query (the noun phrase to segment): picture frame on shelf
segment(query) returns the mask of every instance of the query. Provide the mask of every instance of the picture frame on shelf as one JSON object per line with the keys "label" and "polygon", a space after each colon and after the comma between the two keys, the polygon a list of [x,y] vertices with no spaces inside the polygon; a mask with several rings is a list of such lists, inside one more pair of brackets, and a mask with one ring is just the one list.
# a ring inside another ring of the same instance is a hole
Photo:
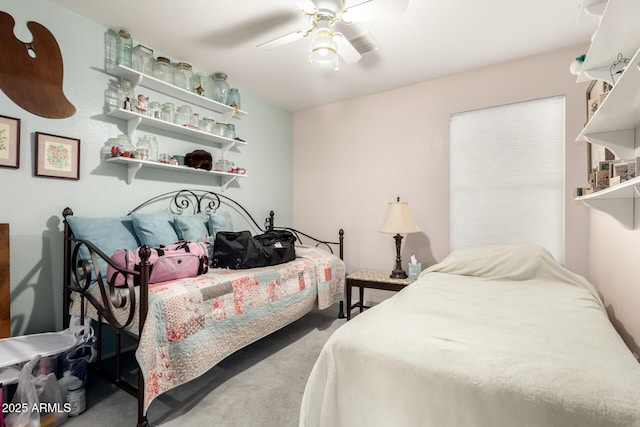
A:
{"label": "picture frame on shelf", "polygon": [[[610,84],[604,81],[594,80],[590,82],[586,91],[586,114],[587,120],[585,126],[589,122],[606,97],[608,93],[612,88]],[[604,161],[613,160],[615,157],[613,153],[607,149],[587,142],[587,178],[596,169],[597,169],[600,162]]]}
{"label": "picture frame on shelf", "polygon": [[612,89],[612,85],[604,81],[596,80],[592,80],[589,85],[586,92],[586,100],[587,124],[591,119],[606,97],[611,89]]}
{"label": "picture frame on shelf", "polygon": [[599,163],[615,160],[615,155],[609,150],[603,147],[587,142],[587,177],[589,177],[593,172],[599,170]]}
{"label": "picture frame on shelf", "polygon": [[48,134],[40,132],[36,132],[35,137],[35,176],[48,177],[67,179],[79,180],[80,176],[80,139]]}
{"label": "picture frame on shelf", "polygon": [[0,116],[0,167],[19,168],[20,152],[20,127],[21,121],[20,119],[6,116]]}

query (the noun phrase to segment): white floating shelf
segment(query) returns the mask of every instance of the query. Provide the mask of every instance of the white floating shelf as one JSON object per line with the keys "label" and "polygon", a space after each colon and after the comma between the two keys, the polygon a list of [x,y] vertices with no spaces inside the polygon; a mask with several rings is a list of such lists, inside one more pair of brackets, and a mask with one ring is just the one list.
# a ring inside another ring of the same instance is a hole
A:
{"label": "white floating shelf", "polygon": [[634,202],[636,197],[640,197],[638,190],[640,183],[640,176],[605,189],[579,197],[575,199],[594,209],[604,212],[616,219],[627,229],[634,229]]}
{"label": "white floating shelf", "polygon": [[114,157],[107,159],[107,162],[127,165],[128,171],[127,183],[131,184],[139,170],[144,167],[148,167],[189,173],[210,175],[209,176],[221,177],[222,181],[222,185],[221,186],[223,191],[234,181],[239,178],[246,178],[247,174],[240,174],[218,171],[209,171],[202,169],[197,169],[192,167],[179,165],[174,165],[139,159],[124,157]]}
{"label": "white floating shelf", "polygon": [[640,87],[640,71],[637,66],[638,61],[640,61],[640,50],[638,50],[633,57],[628,66],[615,85],[606,97],[589,122],[581,134],[588,134],[615,131],[626,129],[632,129],[640,126],[640,91],[636,88]]}
{"label": "white floating shelf", "polygon": [[135,86],[140,85],[156,91],[161,92],[172,97],[200,107],[215,111],[221,114],[222,121],[226,123],[231,117],[239,117],[249,114],[241,110],[236,111],[233,107],[217,102],[193,92],[178,87],[124,66],[118,65],[109,68],[108,73],[131,81]]}
{"label": "white floating shelf", "polygon": [[128,122],[128,130],[130,135],[140,124],[151,127],[168,131],[173,133],[198,139],[202,141],[219,144],[224,147],[231,147],[241,145],[247,145],[246,142],[228,138],[217,135],[197,129],[184,126],[158,119],[149,116],[143,115],[133,111],[121,109],[115,109],[106,114],[109,116],[129,121]]}
{"label": "white floating shelf", "polygon": [[578,82],[589,80],[588,70],[603,69],[612,65],[620,52],[626,58],[632,58],[640,44],[640,32],[637,28],[637,19],[633,18],[640,16],[640,1],[634,0],[608,0],[605,10],[592,43],[588,51],[580,73],[578,77]]}

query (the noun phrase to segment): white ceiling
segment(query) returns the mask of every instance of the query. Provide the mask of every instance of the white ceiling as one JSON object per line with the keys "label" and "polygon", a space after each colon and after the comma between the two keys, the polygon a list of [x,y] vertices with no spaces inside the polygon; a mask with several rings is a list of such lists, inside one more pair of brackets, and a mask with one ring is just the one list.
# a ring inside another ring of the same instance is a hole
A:
{"label": "white ceiling", "polygon": [[[256,47],[261,43],[299,29],[310,27],[294,0],[134,0],[51,0],[108,28],[129,30],[136,44],[141,43],[174,58],[192,63],[195,69],[208,72],[223,71],[228,74],[231,85],[258,95],[288,110],[293,111],[391,89],[462,71],[507,61],[561,48],[586,44],[597,26],[597,19],[583,14],[579,15],[578,0],[410,0],[406,11],[351,25],[340,30],[349,38],[368,30],[380,46],[379,50],[364,54],[358,63],[350,65],[342,63],[339,72],[308,64],[308,53],[311,37],[271,50]],[[571,62],[574,57],[567,57],[567,73]],[[346,6],[354,4],[354,0],[346,0]],[[377,2],[386,2],[394,0],[373,0]],[[575,51],[576,56],[586,52]]]}

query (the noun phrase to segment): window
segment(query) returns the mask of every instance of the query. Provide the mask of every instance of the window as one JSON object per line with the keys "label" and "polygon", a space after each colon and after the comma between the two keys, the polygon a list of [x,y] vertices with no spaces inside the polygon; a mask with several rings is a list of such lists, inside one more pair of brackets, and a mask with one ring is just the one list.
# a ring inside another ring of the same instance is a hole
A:
{"label": "window", "polygon": [[558,262],[564,263],[564,96],[546,98],[453,114],[450,121],[450,161],[451,249],[474,245],[527,242],[539,244],[551,252]]}

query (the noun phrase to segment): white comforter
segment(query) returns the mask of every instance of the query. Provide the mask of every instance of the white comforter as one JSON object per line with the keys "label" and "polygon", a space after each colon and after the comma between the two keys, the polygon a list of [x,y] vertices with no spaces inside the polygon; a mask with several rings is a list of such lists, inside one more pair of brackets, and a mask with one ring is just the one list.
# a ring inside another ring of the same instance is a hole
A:
{"label": "white comforter", "polygon": [[640,366],[609,322],[602,303],[589,283],[559,266],[547,252],[535,245],[471,248],[455,252],[442,262],[425,271],[416,282],[386,301],[358,316],[337,330],[324,347],[309,378],[302,403],[300,426],[354,427],[393,426],[492,426],[580,426],[640,426]]}

